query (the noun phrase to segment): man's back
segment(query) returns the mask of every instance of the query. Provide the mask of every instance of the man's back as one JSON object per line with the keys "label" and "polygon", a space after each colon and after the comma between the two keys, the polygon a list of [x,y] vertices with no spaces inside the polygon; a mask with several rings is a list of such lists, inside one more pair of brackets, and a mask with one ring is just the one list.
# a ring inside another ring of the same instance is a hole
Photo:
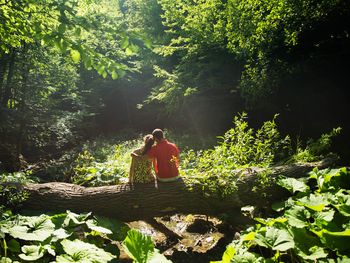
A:
{"label": "man's back", "polygon": [[155,169],[158,177],[162,179],[172,178],[178,176],[179,154],[179,150],[175,144],[171,143],[164,139],[163,139],[150,149],[147,155],[151,157],[156,160]]}

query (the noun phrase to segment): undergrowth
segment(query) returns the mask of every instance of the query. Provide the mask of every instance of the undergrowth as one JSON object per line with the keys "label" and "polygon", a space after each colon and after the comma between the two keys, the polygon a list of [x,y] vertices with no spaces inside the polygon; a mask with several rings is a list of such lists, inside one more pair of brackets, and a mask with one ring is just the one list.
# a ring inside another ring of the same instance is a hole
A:
{"label": "undergrowth", "polygon": [[[218,138],[217,146],[206,148],[213,144],[209,139],[205,144],[203,138],[197,135],[177,134],[171,131],[165,130],[166,137],[177,144],[181,150],[180,174],[187,179],[189,185],[201,185],[205,194],[221,196],[232,194],[236,189],[235,183],[240,174],[237,170],[252,167],[268,168],[278,163],[308,162],[320,160],[326,156],[331,145],[331,138],[340,133],[340,128],[335,129],[329,133],[323,135],[317,140],[309,140],[304,147],[300,141],[294,143],[290,136],[281,136],[277,124],[278,114],[271,120],[263,123],[260,128],[255,130],[249,126],[247,113],[242,113],[234,118],[233,127]],[[128,181],[128,176],[131,159],[130,154],[133,150],[141,146],[143,134],[134,139],[121,141],[116,139],[106,139],[102,138],[84,143],[76,154],[69,156],[63,166],[64,174],[62,180],[85,186],[97,186],[124,183]],[[262,186],[269,181],[269,172],[264,172],[258,175]],[[204,149],[194,149],[193,144],[202,145]]]}
{"label": "undergrowth", "polygon": [[287,200],[272,206],[279,214],[273,218],[254,218],[257,223],[241,232],[238,239],[233,241],[226,249],[221,261],[215,261],[215,263],[244,262],[327,262],[349,262],[350,252],[349,242],[350,238],[350,172],[345,168],[320,170],[314,169],[307,178],[296,179],[292,178],[280,178],[278,184],[295,194]]}
{"label": "undergrowth", "polygon": [[232,194],[236,189],[236,182],[241,174],[242,169],[253,167],[258,167],[266,169],[258,174],[258,186],[260,190],[264,186],[268,186],[269,178],[269,168],[276,164],[317,161],[327,156],[329,150],[331,145],[331,138],[340,133],[340,128],[335,129],[328,134],[324,134],[317,140],[309,140],[304,149],[300,143],[293,147],[293,143],[289,135],[282,137],[278,129],[276,121],[278,114],[270,121],[264,122],[260,128],[256,130],[249,127],[247,114],[243,113],[233,119],[233,127],[226,132],[223,136],[219,136],[218,145],[211,149],[196,151],[190,150],[182,154],[181,163],[181,175],[187,178],[191,185],[201,185],[205,195],[215,195],[221,197]]}

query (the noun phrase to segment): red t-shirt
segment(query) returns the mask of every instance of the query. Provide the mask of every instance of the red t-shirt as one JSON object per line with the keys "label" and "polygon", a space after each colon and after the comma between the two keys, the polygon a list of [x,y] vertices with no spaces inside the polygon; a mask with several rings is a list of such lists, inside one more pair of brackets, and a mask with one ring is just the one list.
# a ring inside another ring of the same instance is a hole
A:
{"label": "red t-shirt", "polygon": [[151,148],[147,153],[148,156],[154,159],[155,162],[154,165],[157,176],[161,178],[170,178],[178,176],[179,156],[180,151],[175,144],[171,143],[164,139]]}

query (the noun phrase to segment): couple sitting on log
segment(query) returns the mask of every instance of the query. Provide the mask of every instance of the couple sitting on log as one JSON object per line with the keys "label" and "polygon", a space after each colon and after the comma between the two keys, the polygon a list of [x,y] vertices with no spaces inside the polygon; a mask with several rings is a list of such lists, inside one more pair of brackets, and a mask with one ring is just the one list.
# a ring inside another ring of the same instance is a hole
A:
{"label": "couple sitting on log", "polygon": [[[130,170],[129,179],[129,183],[143,183],[154,182],[156,179],[161,182],[169,182],[179,180],[179,173],[178,169],[179,163],[179,150],[175,144],[168,142],[164,137],[164,132],[160,129],[155,129],[152,133],[145,136],[144,139],[144,145],[131,153],[132,159]],[[155,175],[152,168],[152,167],[152,162],[154,167]],[[157,143],[153,145],[155,141]]]}

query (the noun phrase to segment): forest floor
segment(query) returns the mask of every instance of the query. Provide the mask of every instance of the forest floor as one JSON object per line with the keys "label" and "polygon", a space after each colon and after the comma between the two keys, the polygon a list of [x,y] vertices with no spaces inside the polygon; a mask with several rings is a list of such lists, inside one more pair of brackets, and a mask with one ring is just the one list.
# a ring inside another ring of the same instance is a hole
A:
{"label": "forest floor", "polygon": [[[232,226],[214,217],[208,217],[204,215],[191,215],[174,214],[176,215],[161,217],[143,221],[135,221],[127,223],[130,227],[138,230],[142,233],[151,237],[157,249],[170,260],[175,263],[208,262],[217,260],[221,260],[227,245],[231,243],[234,237],[235,233],[241,229]],[[120,262],[132,262],[121,248]]]}

